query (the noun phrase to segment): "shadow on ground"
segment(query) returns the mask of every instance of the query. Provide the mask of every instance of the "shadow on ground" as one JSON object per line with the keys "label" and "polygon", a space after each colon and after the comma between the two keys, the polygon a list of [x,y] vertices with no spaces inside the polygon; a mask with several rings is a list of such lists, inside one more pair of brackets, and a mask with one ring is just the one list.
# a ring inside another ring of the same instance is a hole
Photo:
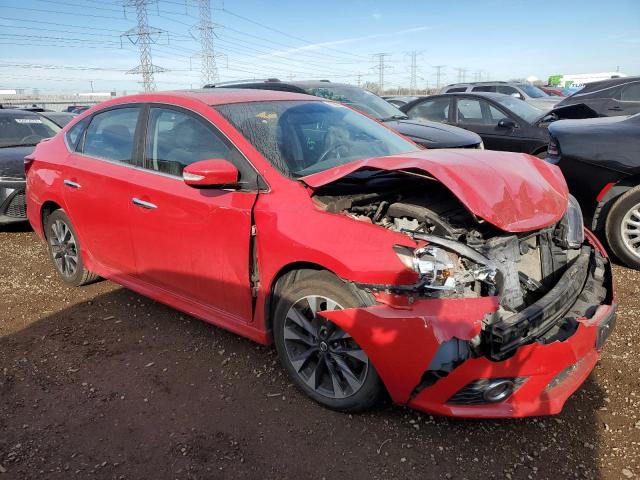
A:
{"label": "shadow on ground", "polygon": [[8,478],[114,478],[139,479],[190,478],[518,478],[599,478],[596,410],[603,405],[603,392],[590,380],[569,400],[564,412],[556,417],[503,421],[481,421],[435,418],[399,407],[383,406],[369,413],[351,416],[328,411],[299,394],[285,377],[272,349],[258,345],[123,289],[118,289],[50,315],[9,336],[0,339],[0,463],[7,471]]}

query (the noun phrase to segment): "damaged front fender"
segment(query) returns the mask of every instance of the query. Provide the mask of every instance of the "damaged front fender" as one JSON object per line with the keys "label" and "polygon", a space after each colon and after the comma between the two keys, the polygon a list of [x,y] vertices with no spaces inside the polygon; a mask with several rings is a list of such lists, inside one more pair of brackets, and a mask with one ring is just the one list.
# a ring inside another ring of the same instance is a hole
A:
{"label": "damaged front fender", "polygon": [[406,403],[410,398],[416,386],[420,384],[424,373],[429,367],[441,345],[453,339],[470,341],[480,334],[484,318],[498,309],[498,297],[479,297],[458,299],[420,299],[405,307],[382,304],[367,307],[321,312],[322,316],[336,324],[351,336],[366,353],[379,374],[393,401],[397,403]]}

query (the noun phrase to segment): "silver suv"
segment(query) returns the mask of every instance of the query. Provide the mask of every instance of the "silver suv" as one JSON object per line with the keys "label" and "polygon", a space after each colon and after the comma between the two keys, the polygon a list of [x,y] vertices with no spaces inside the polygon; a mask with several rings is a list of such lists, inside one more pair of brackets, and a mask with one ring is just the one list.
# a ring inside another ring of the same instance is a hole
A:
{"label": "silver suv", "polygon": [[540,89],[527,83],[521,83],[495,81],[491,82],[475,82],[451,84],[444,87],[440,93],[473,92],[490,92],[506,94],[525,101],[538,108],[544,111],[550,110],[562,99],[559,97],[553,97],[548,95]]}

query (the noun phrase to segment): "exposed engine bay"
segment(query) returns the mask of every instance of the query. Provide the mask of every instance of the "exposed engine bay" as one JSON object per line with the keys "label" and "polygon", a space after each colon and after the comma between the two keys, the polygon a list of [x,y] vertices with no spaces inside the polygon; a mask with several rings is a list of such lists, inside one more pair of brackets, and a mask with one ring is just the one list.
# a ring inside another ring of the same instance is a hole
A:
{"label": "exposed engine bay", "polygon": [[[496,296],[500,299],[500,310],[491,318],[485,320],[484,335],[490,338],[492,357],[496,359],[505,357],[522,343],[540,335],[552,336],[567,326],[559,327],[561,318],[576,300],[589,278],[594,276],[602,280],[604,260],[584,243],[582,216],[579,207],[571,197],[566,213],[560,222],[541,230],[522,233],[506,232],[475,216],[440,182],[424,174],[407,171],[384,172],[380,171],[360,171],[320,188],[313,197],[320,208],[407,234],[422,246],[415,249],[397,245],[393,248],[403,264],[418,273],[419,281],[412,286],[394,286],[391,290],[420,297],[453,297]],[[605,298],[606,290],[595,285],[593,299],[586,299],[587,303],[597,305]],[[554,305],[553,312],[545,311],[547,300],[552,294],[559,297]],[[564,308],[560,312],[557,303],[562,303]]]}

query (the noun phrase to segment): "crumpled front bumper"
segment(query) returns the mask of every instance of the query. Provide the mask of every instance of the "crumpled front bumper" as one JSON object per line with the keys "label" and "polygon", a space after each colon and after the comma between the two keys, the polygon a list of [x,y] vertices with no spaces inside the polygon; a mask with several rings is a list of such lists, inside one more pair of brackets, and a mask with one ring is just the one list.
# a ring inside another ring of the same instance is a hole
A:
{"label": "crumpled front bumper", "polygon": [[[578,328],[568,338],[544,343],[533,340],[517,347],[513,355],[501,361],[492,360],[484,356],[466,359],[448,374],[429,386],[419,387],[439,347],[450,339],[470,340],[481,333],[484,319],[498,309],[498,299],[494,297],[451,299],[420,299],[400,305],[396,302],[380,303],[370,307],[328,312],[323,312],[323,316],[337,324],[352,336],[370,358],[394,402],[432,413],[451,416],[495,418],[554,414],[560,412],[566,400],[585,380],[596,364],[601,347],[613,328],[617,306],[613,297],[610,264],[606,261],[603,285],[607,291],[607,300],[583,317],[577,318]],[[501,402],[489,403],[463,404],[452,402],[454,395],[479,379],[517,378],[518,386],[513,394]],[[595,237],[587,231],[587,237],[593,248],[603,259],[607,255]]]}

